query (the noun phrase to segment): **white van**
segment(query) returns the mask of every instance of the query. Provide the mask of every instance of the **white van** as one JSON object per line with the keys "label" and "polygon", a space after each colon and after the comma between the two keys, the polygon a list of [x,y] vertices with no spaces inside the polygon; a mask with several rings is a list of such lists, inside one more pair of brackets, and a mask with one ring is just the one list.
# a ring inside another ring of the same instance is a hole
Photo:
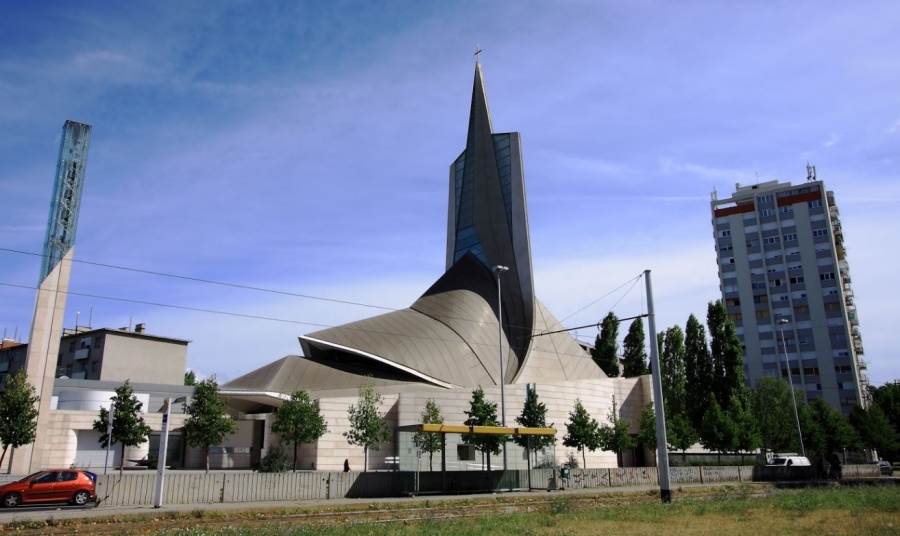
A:
{"label": "white van", "polygon": [[777,457],[768,461],[767,465],[772,466],[811,466],[810,462],[807,457],[799,456],[789,456],[787,457]]}

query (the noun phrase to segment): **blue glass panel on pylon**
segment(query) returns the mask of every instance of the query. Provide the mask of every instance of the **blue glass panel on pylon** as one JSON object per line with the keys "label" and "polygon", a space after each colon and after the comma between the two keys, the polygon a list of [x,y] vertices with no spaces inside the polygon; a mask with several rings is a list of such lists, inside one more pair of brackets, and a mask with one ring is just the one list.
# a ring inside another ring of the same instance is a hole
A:
{"label": "blue glass panel on pylon", "polygon": [[86,164],[91,134],[91,126],[73,121],[67,121],[64,125],[48,222],[44,245],[44,253],[39,284],[50,274],[70,248],[74,245]]}

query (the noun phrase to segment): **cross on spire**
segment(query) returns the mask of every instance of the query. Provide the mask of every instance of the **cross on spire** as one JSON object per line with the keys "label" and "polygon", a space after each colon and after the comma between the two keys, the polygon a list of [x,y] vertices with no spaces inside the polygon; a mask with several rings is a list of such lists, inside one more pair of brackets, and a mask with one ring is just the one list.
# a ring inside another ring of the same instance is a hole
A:
{"label": "cross on spire", "polygon": [[479,55],[482,51],[479,46],[479,45],[476,44],[476,51],[474,55],[475,55],[476,59],[476,63],[479,63]]}

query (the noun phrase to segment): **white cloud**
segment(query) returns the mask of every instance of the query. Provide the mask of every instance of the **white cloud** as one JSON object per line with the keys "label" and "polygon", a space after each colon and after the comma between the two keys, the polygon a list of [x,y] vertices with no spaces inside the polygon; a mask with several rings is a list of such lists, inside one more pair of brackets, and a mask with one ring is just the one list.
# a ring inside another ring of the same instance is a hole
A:
{"label": "white cloud", "polygon": [[828,148],[834,146],[839,140],[839,136],[836,134],[831,134],[829,138],[822,144],[823,147]]}
{"label": "white cloud", "polygon": [[897,132],[900,131],[900,119],[897,119],[885,132],[888,134],[892,134]]}

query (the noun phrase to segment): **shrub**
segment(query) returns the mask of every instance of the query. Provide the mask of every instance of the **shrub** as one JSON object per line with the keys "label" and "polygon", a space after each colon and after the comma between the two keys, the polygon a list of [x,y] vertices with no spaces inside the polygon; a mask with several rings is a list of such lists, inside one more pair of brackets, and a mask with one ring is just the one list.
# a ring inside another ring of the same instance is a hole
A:
{"label": "shrub", "polygon": [[264,455],[259,464],[258,471],[262,473],[272,473],[287,472],[290,468],[289,462],[283,448],[279,445],[270,445],[265,456]]}

